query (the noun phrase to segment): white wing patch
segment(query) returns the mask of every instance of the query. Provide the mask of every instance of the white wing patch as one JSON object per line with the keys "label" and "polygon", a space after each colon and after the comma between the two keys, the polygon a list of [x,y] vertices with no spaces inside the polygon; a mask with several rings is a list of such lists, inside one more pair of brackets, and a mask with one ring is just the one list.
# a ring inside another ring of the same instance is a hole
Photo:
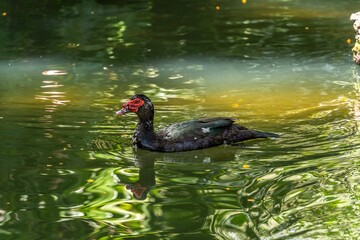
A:
{"label": "white wing patch", "polygon": [[205,133],[210,133],[210,128],[208,127],[206,128],[202,128],[202,132]]}

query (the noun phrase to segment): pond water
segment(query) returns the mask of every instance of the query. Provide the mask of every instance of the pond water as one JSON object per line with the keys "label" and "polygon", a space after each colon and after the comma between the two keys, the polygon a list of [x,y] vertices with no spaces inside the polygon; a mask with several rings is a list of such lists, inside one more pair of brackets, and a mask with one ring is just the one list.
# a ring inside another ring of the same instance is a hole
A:
{"label": "pond water", "polygon": [[[359,67],[353,64],[351,55],[354,33],[349,17],[360,5],[351,0],[313,0],[181,1],[171,2],[158,0],[124,1],[101,0],[83,1],[4,1],[0,3],[0,40],[0,160],[0,239],[322,239],[356,239],[360,234],[360,138],[359,134],[360,98]],[[124,101],[136,93],[144,93],[152,99],[156,107],[155,125],[159,128],[178,121],[213,116],[227,116],[236,118],[240,124],[254,129],[281,134],[281,138],[249,141],[237,146],[225,146],[179,153],[161,153],[132,150],[131,139],[137,119],[133,114],[115,118],[115,113]]]}

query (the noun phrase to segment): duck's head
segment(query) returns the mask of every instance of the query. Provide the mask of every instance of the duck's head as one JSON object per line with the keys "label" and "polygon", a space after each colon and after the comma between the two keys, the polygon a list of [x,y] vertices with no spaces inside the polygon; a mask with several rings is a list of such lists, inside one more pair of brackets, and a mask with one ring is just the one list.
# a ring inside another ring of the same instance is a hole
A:
{"label": "duck's head", "polygon": [[152,103],[150,99],[146,96],[142,94],[137,94],[133,96],[126,102],[126,103],[122,105],[122,109],[116,112],[116,115],[123,115],[129,112],[132,112],[137,114],[139,118],[152,118],[154,114],[154,108]]}

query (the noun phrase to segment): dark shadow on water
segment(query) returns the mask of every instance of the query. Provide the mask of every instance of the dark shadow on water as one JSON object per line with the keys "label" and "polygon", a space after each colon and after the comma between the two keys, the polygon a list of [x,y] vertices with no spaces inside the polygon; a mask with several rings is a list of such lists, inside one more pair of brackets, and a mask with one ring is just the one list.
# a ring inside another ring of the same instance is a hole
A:
{"label": "dark shadow on water", "polygon": [[200,165],[201,166],[215,162],[219,162],[230,161],[236,159],[237,151],[239,151],[239,147],[227,146],[221,146],[208,149],[198,150],[185,152],[169,153],[165,153],[153,152],[139,149],[134,151],[134,165],[139,168],[139,176],[137,181],[130,183],[125,183],[126,189],[130,191],[135,199],[140,200],[145,200],[150,190],[154,188],[156,184],[156,180],[155,179],[156,175],[154,167],[155,167],[155,160],[159,163],[187,165],[195,167]]}

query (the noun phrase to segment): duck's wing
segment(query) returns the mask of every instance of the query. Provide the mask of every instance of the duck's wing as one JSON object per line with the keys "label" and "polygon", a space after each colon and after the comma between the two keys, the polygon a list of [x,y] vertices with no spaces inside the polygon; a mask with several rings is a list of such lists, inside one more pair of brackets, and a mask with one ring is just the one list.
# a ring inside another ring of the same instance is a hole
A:
{"label": "duck's wing", "polygon": [[174,124],[166,127],[162,129],[157,133],[159,137],[165,140],[176,142],[179,141],[190,140],[194,140],[201,139],[207,137],[211,137],[222,136],[223,132],[228,129],[233,125],[234,120],[230,118],[222,117],[217,117],[215,118],[211,118],[195,120],[187,121]]}

